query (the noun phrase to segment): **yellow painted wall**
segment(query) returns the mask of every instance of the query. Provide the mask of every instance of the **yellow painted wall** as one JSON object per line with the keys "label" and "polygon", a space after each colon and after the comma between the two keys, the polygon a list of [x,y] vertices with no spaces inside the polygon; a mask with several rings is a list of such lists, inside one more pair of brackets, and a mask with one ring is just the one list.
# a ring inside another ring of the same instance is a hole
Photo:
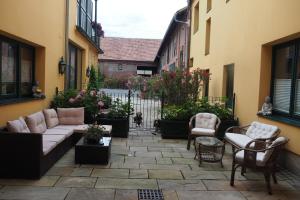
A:
{"label": "yellow painted wall", "polygon": [[[193,34],[193,12],[192,15],[192,23],[190,57],[193,58],[193,67],[197,67],[203,69],[209,69],[212,75],[209,87],[209,96],[222,96],[224,93],[223,81],[224,65],[234,63],[234,91],[236,94],[236,117],[238,117],[242,125],[248,124],[255,120],[263,121],[269,124],[274,124],[279,126],[283,134],[291,139],[288,145],[288,149],[300,156],[300,146],[296,143],[300,141],[299,128],[265,119],[258,118],[256,114],[262,104],[264,97],[269,95],[270,88],[272,45],[300,37],[300,0],[266,0],[253,0],[249,1],[245,0],[230,0],[227,4],[225,0],[212,0],[212,8],[207,14],[207,0],[194,0],[192,3],[192,9],[198,1],[200,3],[199,30],[197,33]],[[205,42],[206,20],[211,18],[211,30],[210,53],[205,56]]]}
{"label": "yellow painted wall", "polygon": [[[65,37],[65,0],[0,0],[0,34],[19,41],[30,44],[35,47],[36,55],[35,66],[36,80],[40,81],[40,85],[47,98],[44,100],[37,100],[21,103],[5,105],[0,105],[0,126],[4,125],[6,121],[15,119],[20,116],[24,116],[47,107],[54,95],[56,86],[60,90],[64,90],[64,76],[58,74],[58,64],[60,57],[65,55],[65,49],[64,45]],[[75,28],[77,13],[76,4],[76,0],[70,0],[70,26],[69,30],[70,40],[83,50],[83,83],[85,83],[85,68],[90,64],[97,65],[97,50],[84,37],[80,35]]]}

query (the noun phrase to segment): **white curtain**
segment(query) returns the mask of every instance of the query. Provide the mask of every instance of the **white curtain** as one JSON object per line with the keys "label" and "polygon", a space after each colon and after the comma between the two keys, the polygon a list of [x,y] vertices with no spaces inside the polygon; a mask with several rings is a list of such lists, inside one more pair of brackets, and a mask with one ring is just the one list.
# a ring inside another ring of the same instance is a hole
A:
{"label": "white curtain", "polygon": [[[291,79],[275,79],[274,86],[273,105],[273,107],[274,109],[279,111],[288,113],[289,112],[290,104],[291,86]],[[299,99],[299,112],[300,110],[300,98]],[[297,94],[299,94],[299,98],[300,97],[300,93]]]}

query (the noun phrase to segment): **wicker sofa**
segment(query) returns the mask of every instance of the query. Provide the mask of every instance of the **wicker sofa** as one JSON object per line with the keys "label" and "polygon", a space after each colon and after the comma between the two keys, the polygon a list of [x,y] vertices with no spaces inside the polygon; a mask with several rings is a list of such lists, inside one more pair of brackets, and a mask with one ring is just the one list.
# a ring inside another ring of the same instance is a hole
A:
{"label": "wicker sofa", "polygon": [[48,109],[26,116],[24,120],[23,116],[16,120],[7,122],[7,126],[0,129],[0,178],[15,178],[38,179],[46,173],[55,163],[61,157],[82,137],[81,133],[74,132],[77,126],[84,124],[84,108],[58,108],[57,112],[53,109]]}

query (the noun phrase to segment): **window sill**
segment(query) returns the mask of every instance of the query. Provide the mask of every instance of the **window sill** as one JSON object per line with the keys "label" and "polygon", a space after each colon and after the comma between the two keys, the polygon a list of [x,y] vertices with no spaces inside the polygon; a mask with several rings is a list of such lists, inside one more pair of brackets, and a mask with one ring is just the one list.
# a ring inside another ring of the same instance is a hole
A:
{"label": "window sill", "polygon": [[38,98],[30,97],[26,97],[24,98],[20,98],[6,99],[0,100],[0,106],[13,104],[22,103],[33,101],[43,100],[46,98]]}
{"label": "window sill", "polygon": [[290,125],[297,127],[300,127],[300,120],[289,118],[279,115],[274,114],[269,116],[265,116],[260,114],[257,115],[260,117],[274,121],[280,122]]}

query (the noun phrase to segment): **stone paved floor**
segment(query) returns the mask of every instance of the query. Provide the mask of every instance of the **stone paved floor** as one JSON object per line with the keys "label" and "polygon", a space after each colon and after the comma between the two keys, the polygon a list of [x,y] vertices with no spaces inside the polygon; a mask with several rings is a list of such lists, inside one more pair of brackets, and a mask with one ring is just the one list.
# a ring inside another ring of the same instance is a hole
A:
{"label": "stone paved floor", "polygon": [[198,162],[193,159],[194,155],[194,150],[186,151],[186,140],[164,140],[157,136],[145,131],[132,131],[128,139],[113,138],[112,145],[112,154],[110,162],[107,166],[99,165],[74,165],[74,149],[70,150],[67,154],[50,169],[46,175],[39,180],[35,181],[29,180],[0,180],[0,199],[26,199],[31,200],[50,199],[57,200],[61,199],[104,200],[137,200],[137,188],[155,189],[158,188],[163,190],[164,196],[166,200],[187,200],[192,199],[215,200],[219,199],[226,200],[253,200],[257,199],[278,200],[300,200],[300,181],[298,177],[284,170],[278,174],[279,183],[276,185],[272,185],[274,192],[273,196],[269,196],[266,191],[263,177],[260,173],[248,172],[245,177],[238,175],[235,187],[229,186],[229,181],[231,165],[230,148],[227,148],[223,162],[225,168],[221,168],[220,164],[203,164],[199,167]]}

